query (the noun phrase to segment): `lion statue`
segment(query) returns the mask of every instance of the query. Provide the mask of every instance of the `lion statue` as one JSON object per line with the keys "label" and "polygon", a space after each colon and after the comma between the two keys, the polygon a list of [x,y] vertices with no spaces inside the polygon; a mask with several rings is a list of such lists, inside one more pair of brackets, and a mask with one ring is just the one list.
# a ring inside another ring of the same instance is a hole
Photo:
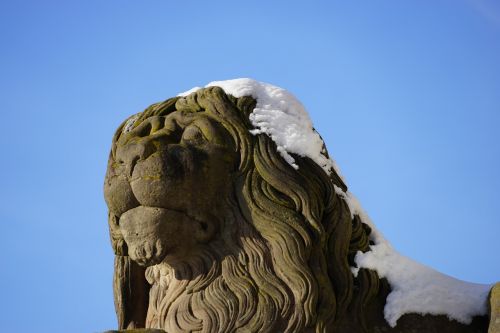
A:
{"label": "lion statue", "polygon": [[[487,316],[477,316],[467,325],[440,315],[404,314],[393,328],[384,318],[384,305],[392,286],[374,270],[358,267],[355,275],[356,254],[368,252],[373,244],[370,226],[354,213],[342,193],[348,188],[335,170],[328,173],[311,158],[292,154],[294,164],[284,159],[271,135],[256,133],[250,117],[258,102],[251,96],[235,97],[216,85],[154,104],[123,122],[114,135],[104,186],[105,197],[109,210],[109,227],[115,258],[114,290],[119,329],[154,328],[170,332],[486,332],[488,323]],[[328,156],[324,146],[321,154]]]}

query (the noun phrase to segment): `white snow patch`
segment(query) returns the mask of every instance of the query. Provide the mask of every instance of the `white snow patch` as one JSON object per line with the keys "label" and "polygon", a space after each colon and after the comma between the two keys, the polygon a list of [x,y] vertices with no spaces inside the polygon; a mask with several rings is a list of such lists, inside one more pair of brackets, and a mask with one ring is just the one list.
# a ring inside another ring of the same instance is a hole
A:
{"label": "white snow patch", "polygon": [[[263,133],[267,135],[276,143],[278,152],[293,168],[298,169],[294,159],[289,153],[293,153],[303,157],[309,157],[320,166],[329,174],[334,170],[342,178],[339,168],[333,160],[325,156],[323,149],[324,142],[313,128],[311,120],[306,110],[300,101],[295,98],[292,94],[284,89],[269,84],[246,78],[211,82],[205,87],[217,86],[222,88],[226,93],[238,98],[244,96],[251,96],[256,99],[257,103],[255,108],[249,117],[255,129],[250,132],[255,135]],[[178,95],[187,96],[200,88],[196,87]]]}
{"label": "white snow patch", "polygon": [[190,89],[189,90],[179,94],[176,96],[184,97],[190,95],[190,94],[195,92],[200,89],[202,88],[200,87],[196,87],[198,86],[194,87]]}
{"label": "white snow patch", "polygon": [[395,327],[398,319],[406,313],[413,313],[439,315],[445,315],[467,325],[472,321],[472,317],[478,315],[485,315],[487,311],[487,298],[492,285],[477,284],[462,281],[441,273],[431,268],[416,262],[409,258],[398,253],[376,228],[356,198],[349,192],[345,192],[335,185],[335,191],[345,199],[353,215],[359,215],[363,223],[368,224],[372,230],[371,239],[374,243],[366,253],[358,252],[355,258],[356,268],[352,268],[353,274],[357,276],[359,269],[364,268],[376,270],[381,278],[386,278],[391,286],[392,292],[388,295],[384,311],[384,316],[390,326]]}
{"label": "white snow patch", "polygon": [[430,314],[437,315],[441,314],[465,324],[470,324],[473,316],[487,314],[487,297],[492,286],[465,282],[446,275],[414,261],[409,258],[398,253],[387,243],[373,245],[368,253],[358,252],[355,259],[357,266],[376,270],[380,277],[385,277],[390,283],[392,290],[388,296],[384,311],[384,317],[393,328],[401,316],[406,313]]}
{"label": "white snow patch", "polygon": [[[387,278],[392,290],[388,296],[384,311],[384,317],[393,328],[401,316],[407,313],[445,315],[462,323],[467,324],[471,322],[473,316],[487,314],[487,297],[492,285],[475,284],[462,281],[438,272],[431,268],[418,263],[398,253],[377,229],[352,193],[346,192],[335,185],[336,192],[344,198],[353,216],[358,215],[363,223],[369,225],[372,230],[370,237],[374,244],[367,253],[358,252],[355,258],[356,267],[351,270],[356,277],[360,268],[375,269],[381,278]],[[213,81],[205,87],[218,86],[235,97],[252,96],[257,100],[257,104],[249,118],[256,129],[252,130],[252,134],[266,133],[276,144],[279,152],[287,162],[295,168],[299,168],[290,153],[311,158],[329,174],[333,168],[340,177],[340,172],[334,161],[324,156],[323,143],[318,133],[313,129],[312,123],[303,105],[290,93],[279,87],[249,79],[237,79],[225,81]],[[201,88],[196,87],[178,96],[186,96]]]}

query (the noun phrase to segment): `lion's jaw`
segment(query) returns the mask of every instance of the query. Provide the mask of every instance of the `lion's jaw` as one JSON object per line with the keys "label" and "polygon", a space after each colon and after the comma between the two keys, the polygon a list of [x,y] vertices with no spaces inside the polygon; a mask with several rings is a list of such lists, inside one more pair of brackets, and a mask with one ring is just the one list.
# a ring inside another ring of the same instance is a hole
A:
{"label": "lion's jaw", "polygon": [[193,223],[197,223],[183,213],[163,208],[139,206],[124,213],[120,218],[120,229],[127,244],[130,257],[142,266],[148,266],[160,263],[167,255],[179,258],[186,258],[188,254],[186,251],[195,247],[193,233]]}

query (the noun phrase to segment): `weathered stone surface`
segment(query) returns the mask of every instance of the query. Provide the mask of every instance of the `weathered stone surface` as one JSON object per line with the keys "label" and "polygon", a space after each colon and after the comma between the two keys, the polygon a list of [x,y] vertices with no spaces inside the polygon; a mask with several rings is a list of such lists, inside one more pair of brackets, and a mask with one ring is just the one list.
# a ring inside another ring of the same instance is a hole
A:
{"label": "weathered stone surface", "polygon": [[120,126],[114,137],[104,187],[105,198],[109,208],[109,227],[112,245],[116,255],[114,282],[115,305],[120,329],[134,329],[138,333],[137,327],[160,328],[170,333],[190,331],[211,332],[426,332],[487,332],[487,317],[476,317],[471,325],[464,325],[443,316],[408,314],[399,319],[397,328],[390,328],[383,317],[383,308],[390,289],[388,283],[371,270],[361,269],[356,278],[351,272],[355,253],[369,250],[369,228],[351,213],[344,199],[335,192],[334,185],[346,189],[337,174],[329,176],[310,159],[294,156],[299,169],[292,168],[279,154],[273,141],[265,135],[252,135],[248,116],[255,106],[255,100],[249,97],[235,98],[227,95],[218,87],[201,90],[185,98],[173,98],[152,106]]}
{"label": "weathered stone surface", "polygon": [[489,300],[490,314],[490,323],[488,333],[500,333],[500,283],[497,283],[492,289]]}

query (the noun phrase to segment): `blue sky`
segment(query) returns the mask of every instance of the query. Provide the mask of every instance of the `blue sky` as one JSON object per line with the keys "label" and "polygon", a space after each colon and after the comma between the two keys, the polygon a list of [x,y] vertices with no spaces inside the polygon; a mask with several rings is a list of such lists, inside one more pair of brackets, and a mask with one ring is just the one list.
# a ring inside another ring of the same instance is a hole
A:
{"label": "blue sky", "polygon": [[2,114],[0,180],[0,223],[3,239],[0,245],[3,258],[0,270],[0,319],[3,331],[26,332],[35,327],[41,332],[95,332],[116,327],[111,287],[113,256],[109,242],[102,186],[112,134],[125,117],[187,89],[213,81],[247,76],[291,90],[305,105],[350,186],[381,231],[400,252],[452,276],[473,282],[490,283],[500,280],[499,238],[500,152],[500,7],[494,0],[376,1],[210,1],[44,1],[4,1],[0,3],[0,109]]}

